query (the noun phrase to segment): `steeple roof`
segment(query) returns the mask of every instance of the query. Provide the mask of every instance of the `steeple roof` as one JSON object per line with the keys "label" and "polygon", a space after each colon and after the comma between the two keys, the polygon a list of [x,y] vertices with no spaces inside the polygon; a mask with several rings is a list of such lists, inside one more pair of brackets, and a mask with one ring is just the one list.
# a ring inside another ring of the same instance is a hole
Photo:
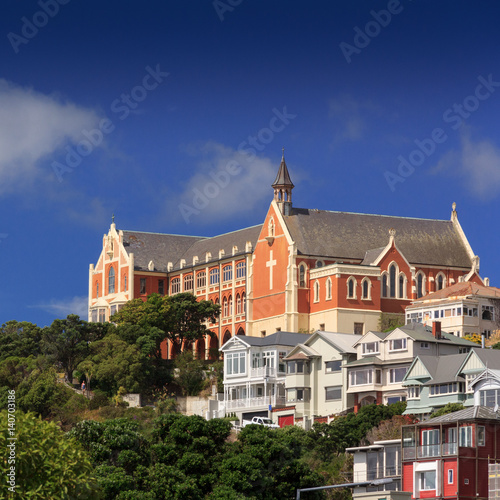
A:
{"label": "steeple roof", "polygon": [[282,158],[278,173],[276,178],[272,186],[273,188],[282,187],[288,187],[293,188],[294,186],[291,180],[287,167],[284,157],[284,149],[283,151]]}

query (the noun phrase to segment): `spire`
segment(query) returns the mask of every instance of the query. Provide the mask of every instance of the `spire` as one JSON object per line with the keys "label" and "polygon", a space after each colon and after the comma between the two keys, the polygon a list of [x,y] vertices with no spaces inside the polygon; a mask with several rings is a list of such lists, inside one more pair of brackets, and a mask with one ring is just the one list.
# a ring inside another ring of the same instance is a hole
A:
{"label": "spire", "polygon": [[281,212],[285,215],[290,215],[292,206],[292,190],[294,186],[291,180],[285,160],[284,155],[284,148],[282,148],[282,157],[280,166],[275,180],[272,186],[274,190],[274,199],[280,208]]}

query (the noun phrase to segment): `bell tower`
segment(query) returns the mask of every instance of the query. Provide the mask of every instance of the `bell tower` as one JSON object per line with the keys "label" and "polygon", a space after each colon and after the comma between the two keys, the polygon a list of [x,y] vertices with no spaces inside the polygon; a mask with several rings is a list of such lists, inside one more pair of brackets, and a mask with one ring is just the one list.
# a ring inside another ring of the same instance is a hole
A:
{"label": "bell tower", "polygon": [[274,190],[274,200],[278,205],[282,214],[287,216],[291,214],[292,202],[292,191],[294,187],[289,174],[284,157],[284,147],[283,149],[281,162],[277,176],[272,186]]}

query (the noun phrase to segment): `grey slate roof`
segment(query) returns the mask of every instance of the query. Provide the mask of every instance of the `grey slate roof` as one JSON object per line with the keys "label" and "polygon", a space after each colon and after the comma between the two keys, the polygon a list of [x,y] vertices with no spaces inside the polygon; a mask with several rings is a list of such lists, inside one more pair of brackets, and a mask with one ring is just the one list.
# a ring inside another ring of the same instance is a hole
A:
{"label": "grey slate roof", "polygon": [[396,328],[407,334],[411,338],[416,341],[429,342],[433,342],[460,345],[466,347],[477,348],[481,347],[479,345],[466,339],[444,332],[441,332],[441,339],[437,339],[433,336],[431,327],[424,326],[420,323],[413,323]]}
{"label": "grey slate roof", "polygon": [[134,266],[136,270],[148,270],[148,264],[152,260],[155,266],[155,271],[167,272],[167,265],[169,261],[175,261],[196,242],[205,238],[200,237],[176,235],[131,231],[123,230],[123,245],[128,254],[134,253]]}
{"label": "grey slate roof", "polygon": [[[353,366],[374,365],[383,365],[384,363],[381,359],[375,356],[367,356],[347,363],[344,365],[349,367]],[[397,360],[398,363],[404,362],[406,360]]]}
{"label": "grey slate roof", "polygon": [[450,221],[363,214],[294,208],[291,215],[283,217],[301,255],[326,256],[338,259],[356,259],[362,262],[365,258],[367,251],[384,247],[389,243],[389,229],[394,228],[396,232],[395,239],[396,244],[410,263],[460,267],[469,270],[472,262],[459,235]]}
{"label": "grey slate roof", "polygon": [[329,342],[337,347],[341,352],[348,353],[353,353],[353,354],[357,352],[353,345],[360,339],[360,335],[333,332],[319,331],[315,333],[317,333]]}
{"label": "grey slate roof", "polygon": [[293,347],[306,341],[310,336],[310,334],[305,334],[290,332],[285,332],[279,331],[265,337],[255,337],[242,335],[236,337],[253,346],[272,346],[276,345],[281,346],[288,346]]}
{"label": "grey slate roof", "polygon": [[468,408],[429,419],[421,422],[416,425],[426,425],[438,423],[450,423],[477,419],[498,420],[500,419],[500,415],[491,408],[483,406],[473,406]]}
{"label": "grey slate roof", "polygon": [[249,240],[254,248],[263,225],[259,225],[212,237],[202,237],[131,231],[123,230],[123,245],[128,254],[134,253],[134,266],[136,270],[147,271],[149,262],[153,260],[155,267],[154,271],[167,272],[168,261],[174,264],[173,270],[180,268],[180,260],[185,258],[187,267],[192,265],[193,256],[198,256],[200,262],[204,262],[206,252],[211,252],[213,262],[219,259],[219,251],[223,249],[226,257],[232,255],[233,245],[238,247],[237,255],[245,253],[246,244]]}
{"label": "grey slate roof", "polygon": [[175,260],[174,269],[179,269],[180,259],[185,259],[187,267],[191,265],[194,256],[198,256],[200,261],[204,261],[206,252],[211,252],[213,262],[219,259],[219,250],[223,249],[226,257],[232,255],[232,250],[233,246],[237,246],[238,250],[237,254],[244,254],[247,240],[252,243],[254,249],[262,228],[262,224],[258,225],[227,233],[209,238],[206,238],[195,241],[192,246],[183,253],[179,258]]}

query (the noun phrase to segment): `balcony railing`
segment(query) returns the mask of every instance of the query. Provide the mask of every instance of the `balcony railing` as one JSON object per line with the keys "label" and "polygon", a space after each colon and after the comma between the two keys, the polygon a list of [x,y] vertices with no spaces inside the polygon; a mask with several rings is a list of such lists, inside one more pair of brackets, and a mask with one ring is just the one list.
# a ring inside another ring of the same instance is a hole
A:
{"label": "balcony railing", "polygon": [[434,457],[456,455],[457,453],[457,443],[451,443],[437,444],[433,445],[415,446],[403,447],[402,451],[403,453],[403,460],[413,460],[416,458],[429,458]]}
{"label": "balcony railing", "polygon": [[270,405],[274,406],[281,405],[285,405],[285,397],[274,396],[268,397],[258,397],[238,399],[228,400],[224,402],[226,410],[244,409],[262,407],[267,407]]}
{"label": "balcony railing", "polygon": [[417,457],[420,458],[435,457],[440,456],[440,447],[439,443],[434,445],[429,445],[421,446],[417,447]]}
{"label": "balcony railing", "polygon": [[370,468],[365,471],[355,471],[353,475],[353,482],[361,482],[368,481],[390,477],[401,477],[401,465],[393,465],[395,466],[378,467],[374,468]]}
{"label": "balcony railing", "polygon": [[456,455],[457,453],[457,444],[456,442],[452,443],[444,443],[442,446],[442,454],[445,455]]}
{"label": "balcony railing", "polygon": [[[277,375],[277,369],[274,367],[266,366],[262,366],[264,367],[252,368],[251,371],[251,377],[276,377]],[[285,373],[280,373],[280,375],[285,376]]]}

